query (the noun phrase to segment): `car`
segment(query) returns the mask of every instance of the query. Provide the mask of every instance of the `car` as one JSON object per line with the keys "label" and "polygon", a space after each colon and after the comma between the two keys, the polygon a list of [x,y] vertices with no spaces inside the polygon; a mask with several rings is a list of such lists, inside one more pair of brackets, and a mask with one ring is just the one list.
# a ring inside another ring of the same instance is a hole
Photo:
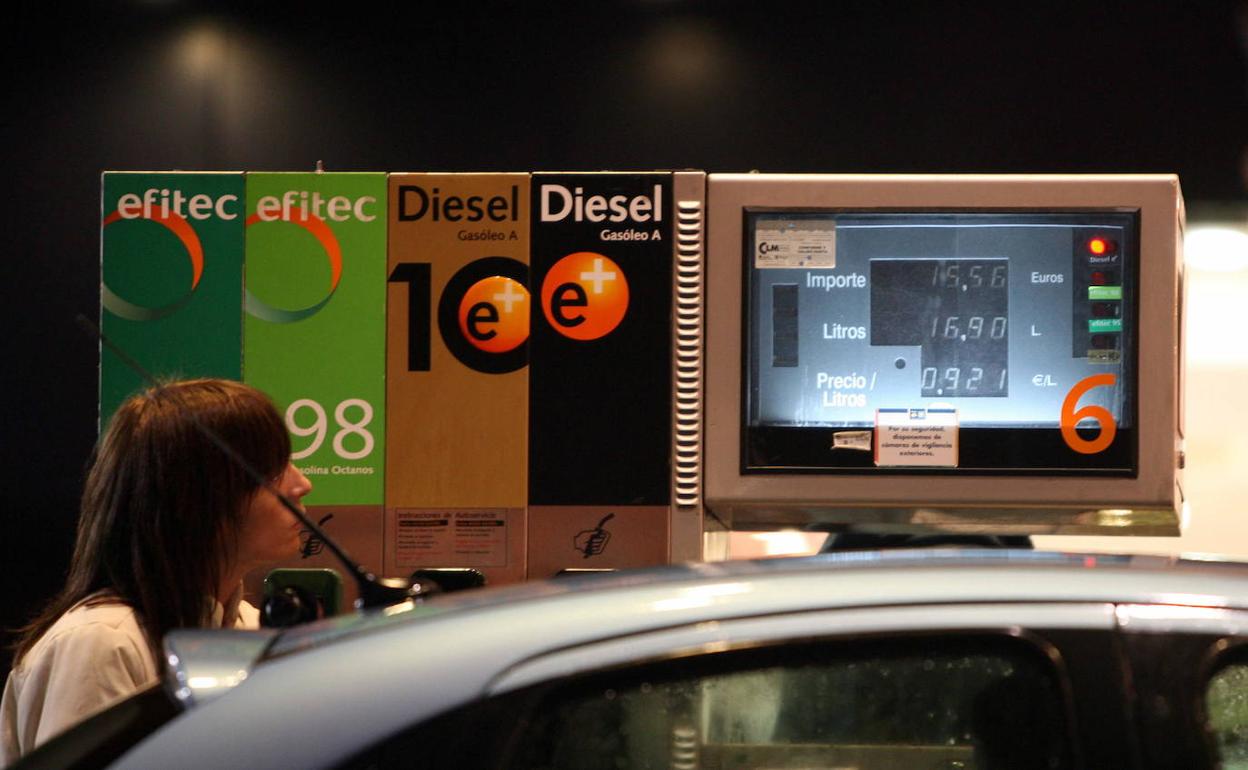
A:
{"label": "car", "polygon": [[744,562],[702,563],[465,591],[275,631],[178,631],[166,639],[169,679],[52,740],[17,767],[214,768],[704,768],[1248,768],[1248,565],[1202,559],[942,548],[904,551],[848,552]]}

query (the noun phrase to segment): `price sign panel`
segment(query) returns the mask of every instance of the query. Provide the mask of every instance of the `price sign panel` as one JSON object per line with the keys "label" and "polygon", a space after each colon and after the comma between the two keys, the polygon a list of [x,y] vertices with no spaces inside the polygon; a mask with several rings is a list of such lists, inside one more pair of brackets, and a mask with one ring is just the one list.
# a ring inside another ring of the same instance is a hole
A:
{"label": "price sign panel", "polygon": [[[241,376],[243,218],[243,175],[239,173],[150,173],[106,172],[103,176],[101,294],[101,329],[116,343],[157,376],[184,378],[206,376],[237,379]],[[102,427],[125,398],[143,387],[138,375],[107,350],[101,352],[100,418]]]}
{"label": "price sign panel", "polygon": [[244,380],[273,396],[291,431],[294,462],[312,482],[315,488],[305,501],[310,505],[379,505],[383,504],[385,427],[386,176],[379,173],[309,174],[260,173],[247,175],[244,352]]}
{"label": "price sign panel", "polygon": [[388,458],[392,467],[419,471],[388,474],[386,492],[386,573],[407,574],[421,567],[469,567],[481,570],[490,585],[523,580],[528,457],[528,341],[533,310],[528,278],[529,244],[529,174],[412,174],[390,175],[388,305]]}

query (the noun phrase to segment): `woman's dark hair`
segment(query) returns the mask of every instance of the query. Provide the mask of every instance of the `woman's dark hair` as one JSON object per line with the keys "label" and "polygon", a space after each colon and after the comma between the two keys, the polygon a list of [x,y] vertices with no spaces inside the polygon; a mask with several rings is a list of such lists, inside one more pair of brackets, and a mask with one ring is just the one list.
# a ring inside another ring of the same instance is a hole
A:
{"label": "woman's dark hair", "polygon": [[85,484],[74,550],[65,587],[33,621],[23,629],[16,646],[15,665],[62,614],[102,589],[112,592],[100,601],[119,601],[132,607],[159,667],[161,638],[170,629],[205,626],[225,566],[237,552],[236,534],[244,507],[260,486],[197,427],[195,420],[216,434],[268,479],[280,475],[289,461],[290,441],[281,417],[265,394],[241,383],[225,380],[201,379],[171,383],[132,397],[118,409],[97,446]]}

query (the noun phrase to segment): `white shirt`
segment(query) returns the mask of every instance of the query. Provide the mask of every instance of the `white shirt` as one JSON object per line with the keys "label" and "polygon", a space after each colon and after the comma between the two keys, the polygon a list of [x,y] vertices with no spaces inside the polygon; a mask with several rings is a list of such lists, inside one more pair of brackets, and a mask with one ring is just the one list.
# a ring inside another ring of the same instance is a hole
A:
{"label": "white shirt", "polygon": [[[11,764],[44,742],[81,721],[157,681],[159,670],[131,607],[113,602],[88,606],[84,601],[63,614],[43,635],[10,672],[0,704],[0,767]],[[258,628],[258,610],[241,600],[242,584],[224,605],[215,601],[211,620],[213,627]],[[99,593],[90,599],[104,598]]]}

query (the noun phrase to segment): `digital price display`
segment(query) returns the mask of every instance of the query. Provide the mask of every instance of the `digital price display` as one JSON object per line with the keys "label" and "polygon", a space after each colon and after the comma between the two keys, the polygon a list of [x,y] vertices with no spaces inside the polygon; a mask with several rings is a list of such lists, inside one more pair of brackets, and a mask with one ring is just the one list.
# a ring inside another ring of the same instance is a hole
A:
{"label": "digital price display", "polygon": [[1008,397],[1008,259],[879,259],[870,261],[870,337],[872,346],[920,346],[921,397]]}
{"label": "digital price display", "polygon": [[[744,430],[746,466],[810,468],[860,467],[871,464],[835,431],[875,428],[881,412],[954,414],[961,439],[957,462],[962,468],[1005,469],[1077,468],[1123,472],[1133,470],[1132,430],[1135,423],[1135,295],[1138,216],[1131,212],[869,212],[767,209],[746,211],[745,267]],[[1098,436],[1118,435],[1109,450],[1084,451]]]}

